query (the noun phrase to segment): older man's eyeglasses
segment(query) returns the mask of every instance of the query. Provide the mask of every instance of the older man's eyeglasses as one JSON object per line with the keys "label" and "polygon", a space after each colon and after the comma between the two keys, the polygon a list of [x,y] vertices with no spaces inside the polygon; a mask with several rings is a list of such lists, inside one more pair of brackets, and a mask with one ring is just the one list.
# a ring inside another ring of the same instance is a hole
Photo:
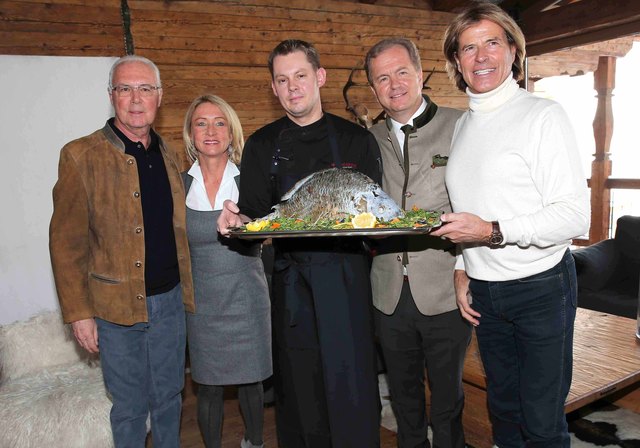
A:
{"label": "older man's eyeglasses", "polygon": [[156,91],[161,89],[162,87],[150,85],[151,84],[143,84],[136,86],[132,86],[124,84],[120,84],[115,86],[110,86],[111,91],[115,91],[120,97],[129,97],[133,95],[133,91],[138,91],[141,96],[146,97],[150,97],[154,95]]}

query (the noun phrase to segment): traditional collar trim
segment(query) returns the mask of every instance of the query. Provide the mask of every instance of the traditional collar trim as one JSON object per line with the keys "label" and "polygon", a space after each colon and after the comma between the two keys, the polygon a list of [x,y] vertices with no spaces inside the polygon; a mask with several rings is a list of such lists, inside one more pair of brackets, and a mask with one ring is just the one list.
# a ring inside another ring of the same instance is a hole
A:
{"label": "traditional collar trim", "polygon": [[[422,112],[417,116],[413,118],[413,123],[414,131],[421,128],[427,124],[433,119],[436,114],[438,107],[428,96],[423,94],[423,105],[426,101],[426,106]],[[391,117],[387,116],[386,120],[387,128],[390,132],[394,129],[393,124],[394,121]],[[400,122],[400,126],[404,125]]]}

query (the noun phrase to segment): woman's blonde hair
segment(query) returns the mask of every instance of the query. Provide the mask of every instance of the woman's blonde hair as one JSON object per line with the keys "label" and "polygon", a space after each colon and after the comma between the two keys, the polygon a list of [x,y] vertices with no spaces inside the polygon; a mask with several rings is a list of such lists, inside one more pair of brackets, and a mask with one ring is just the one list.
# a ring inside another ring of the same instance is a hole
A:
{"label": "woman's blonde hair", "polygon": [[474,2],[471,6],[467,7],[454,18],[445,31],[443,49],[446,60],[446,69],[450,79],[454,81],[458,89],[462,91],[466,91],[467,85],[457,67],[456,57],[459,45],[459,37],[466,29],[483,20],[491,21],[503,28],[508,44],[515,46],[516,54],[512,67],[513,76],[518,82],[524,75],[524,63],[526,55],[525,46],[525,38],[521,30],[514,20],[501,8],[491,3],[485,2]]}
{"label": "woman's blonde hair", "polygon": [[226,119],[230,127],[232,137],[232,141],[229,147],[229,158],[233,164],[239,165],[241,160],[244,143],[243,130],[238,116],[234,109],[224,100],[218,96],[211,94],[205,94],[193,100],[188,109],[185,116],[183,128],[183,139],[187,155],[193,163],[198,157],[198,152],[194,144],[191,133],[191,122],[196,108],[203,103],[210,103],[220,108]]}

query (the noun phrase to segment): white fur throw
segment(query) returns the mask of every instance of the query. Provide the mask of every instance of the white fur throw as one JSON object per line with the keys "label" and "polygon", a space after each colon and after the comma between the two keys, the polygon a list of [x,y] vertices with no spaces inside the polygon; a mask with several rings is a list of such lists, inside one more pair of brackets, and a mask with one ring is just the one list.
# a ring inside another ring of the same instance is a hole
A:
{"label": "white fur throw", "polygon": [[98,358],[92,357],[77,344],[69,326],[63,324],[60,312],[47,312],[35,316],[27,321],[17,322],[0,327],[0,383],[39,371],[45,368],[76,362],[83,362],[87,363]]}
{"label": "white fur throw", "polygon": [[58,311],[37,316],[26,322],[18,322],[0,328],[0,359],[2,370],[0,385],[0,448],[45,447],[57,448],[112,447],[113,443],[109,419],[111,404],[105,389],[98,360],[88,357],[77,345],[67,326],[63,325]]}

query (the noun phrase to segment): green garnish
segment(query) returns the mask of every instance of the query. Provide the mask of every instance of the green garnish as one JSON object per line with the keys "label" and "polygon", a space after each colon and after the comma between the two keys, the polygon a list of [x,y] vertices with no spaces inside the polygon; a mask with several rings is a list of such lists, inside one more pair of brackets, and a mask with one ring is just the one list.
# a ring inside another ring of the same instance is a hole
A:
{"label": "green garnish", "polygon": [[[352,216],[341,220],[327,220],[329,219],[314,221],[297,218],[275,218],[270,220],[268,225],[259,231],[264,232],[300,231],[337,230],[344,230],[353,229],[351,222]],[[382,229],[387,228],[400,229],[405,228],[434,227],[440,224],[440,216],[443,212],[430,211],[414,208],[405,212],[405,216],[387,221],[378,221],[375,228]],[[251,232],[244,225],[238,229],[244,232]]]}

